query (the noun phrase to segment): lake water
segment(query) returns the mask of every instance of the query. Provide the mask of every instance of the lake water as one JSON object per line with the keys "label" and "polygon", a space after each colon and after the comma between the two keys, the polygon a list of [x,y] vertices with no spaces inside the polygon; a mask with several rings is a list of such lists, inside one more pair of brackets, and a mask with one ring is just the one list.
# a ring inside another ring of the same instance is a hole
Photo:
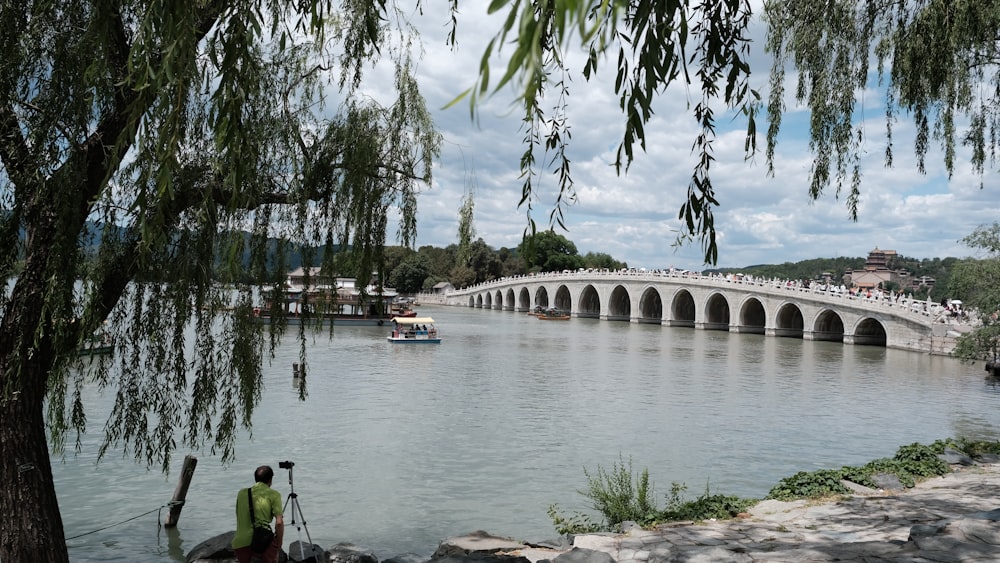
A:
{"label": "lake water", "polygon": [[521,313],[423,305],[418,312],[434,317],[445,341],[439,345],[392,345],[384,327],[338,328],[332,342],[323,333],[309,347],[308,399],[301,402],[291,374],[298,346],[289,338],[265,372],[266,392],[256,415],[253,437],[242,436],[235,463],[225,466],[206,452],[190,452],[200,458],[177,530],[161,530],[156,509],[171,500],[185,451],[177,451],[169,477],[113,453],[94,465],[104,417],[113,399],[90,389],[90,428],[81,454],[54,460],[54,473],[67,535],[73,561],[183,561],[188,550],[208,537],[234,529],[234,492],[252,483],[252,469],[264,463],[276,468],[274,486],[285,497],[289,491],[288,472],[277,467],[280,460],[294,461],[294,485],[307,529],[286,527],[286,544],[307,535],[324,547],[347,541],[372,550],[382,559],[405,552],[428,556],[443,538],[481,529],[532,541],[557,536],[546,510],[554,502],[566,513],[588,510],[584,472],[631,459],[635,472],[647,468],[661,507],[673,481],[687,484],[686,499],[706,491],[762,498],[779,479],[803,471],[860,464],[893,454],[900,445],[949,437],[1000,438],[1000,390],[986,382],[981,365],[963,365],[954,359],[880,348],[577,318],[564,322],[543,322]]}

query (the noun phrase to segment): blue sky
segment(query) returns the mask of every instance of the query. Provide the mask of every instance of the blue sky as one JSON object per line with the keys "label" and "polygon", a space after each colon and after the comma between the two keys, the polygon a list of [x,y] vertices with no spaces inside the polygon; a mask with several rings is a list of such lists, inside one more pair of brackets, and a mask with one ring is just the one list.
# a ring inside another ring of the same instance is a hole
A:
{"label": "blue sky", "polygon": [[[743,149],[744,122],[719,120],[724,127],[714,145],[718,161],[711,174],[722,206],[715,210],[720,266],[736,267],[764,263],[781,263],[820,257],[865,256],[874,248],[891,249],[909,257],[924,258],[971,255],[958,241],[978,226],[996,221],[1000,204],[996,191],[996,170],[988,170],[980,190],[980,179],[963,160],[949,181],[937,150],[927,156],[928,175],[919,175],[912,151],[912,124],[904,119],[895,124],[895,166],[884,169],[881,136],[885,129],[881,92],[865,92],[863,114],[873,116],[865,125],[868,136],[863,164],[864,177],[858,222],[851,222],[844,201],[831,191],[814,202],[808,196],[808,172],[812,161],[805,134],[808,112],[789,98],[773,176],[768,176],[762,152],[752,162],[745,161]],[[612,165],[622,130],[622,120],[611,85],[613,65],[606,63],[600,80],[586,82],[579,73],[572,78],[569,114],[573,137],[570,148],[578,202],[565,210],[568,232],[558,231],[576,244],[580,252],[604,252],[635,267],[703,268],[702,253],[698,243],[679,248],[672,246],[679,228],[677,213],[685,195],[694,158],[690,151],[696,124],[688,109],[688,92],[675,86],[656,102],[654,119],[647,125],[647,152],[638,154],[628,174],[617,176]],[[418,245],[446,246],[457,241],[458,212],[466,186],[475,185],[475,233],[493,247],[516,247],[527,224],[527,209],[516,206],[520,198],[519,159],[523,150],[519,111],[512,92],[499,92],[480,106],[478,126],[471,121],[465,102],[444,110],[445,105],[474,82],[485,43],[499,28],[499,20],[486,16],[486,2],[463,2],[459,21],[458,50],[453,52],[444,44],[449,22],[445,2],[434,3],[413,20],[422,31],[425,54],[418,67],[420,85],[445,140],[440,159],[434,168],[434,184],[418,197]],[[753,31],[753,85],[766,100],[770,60],[763,51],[763,28],[758,21]],[[532,216],[544,228],[558,189],[554,178],[546,174],[539,180],[540,192]],[[375,72],[365,86],[377,98],[380,81],[391,79],[391,74]],[[765,138],[757,137],[762,151]]]}

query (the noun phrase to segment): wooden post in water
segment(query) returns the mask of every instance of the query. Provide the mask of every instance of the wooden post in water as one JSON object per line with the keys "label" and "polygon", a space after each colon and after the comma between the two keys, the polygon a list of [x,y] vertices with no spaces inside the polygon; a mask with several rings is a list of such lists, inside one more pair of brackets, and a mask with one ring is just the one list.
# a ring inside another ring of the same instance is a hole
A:
{"label": "wooden post in water", "polygon": [[180,515],[193,474],[197,464],[197,458],[188,454],[185,458],[179,481],[175,490],[172,501],[170,505],[170,511],[165,523],[165,527],[171,528],[176,526]]}

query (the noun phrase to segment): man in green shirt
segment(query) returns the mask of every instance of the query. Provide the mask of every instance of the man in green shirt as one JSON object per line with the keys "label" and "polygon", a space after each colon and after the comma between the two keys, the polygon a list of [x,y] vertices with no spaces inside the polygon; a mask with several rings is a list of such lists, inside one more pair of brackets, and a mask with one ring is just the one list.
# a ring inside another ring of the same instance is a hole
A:
{"label": "man in green shirt", "polygon": [[253,515],[251,515],[247,489],[240,489],[237,494],[236,507],[237,529],[232,544],[238,563],[249,563],[255,554],[250,547],[254,524],[260,527],[270,527],[271,519],[275,520],[274,539],[260,556],[264,563],[277,563],[279,551],[283,541],[283,510],[280,493],[270,487],[274,474],[271,467],[265,465],[257,468],[254,474],[255,482],[252,488]]}

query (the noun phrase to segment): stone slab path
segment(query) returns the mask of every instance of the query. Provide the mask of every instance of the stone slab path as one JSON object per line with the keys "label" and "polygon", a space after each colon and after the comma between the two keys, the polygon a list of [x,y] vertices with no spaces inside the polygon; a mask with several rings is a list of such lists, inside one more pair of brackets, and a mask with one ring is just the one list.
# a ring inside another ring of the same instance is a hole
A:
{"label": "stone slab path", "polygon": [[961,468],[944,476],[923,481],[913,488],[900,491],[862,491],[845,499],[822,502],[798,501],[791,502],[763,501],[754,507],[746,517],[728,521],[670,524],[651,530],[633,529],[623,534],[582,535],[574,538],[573,547],[605,552],[618,562],[738,562],[743,563],[823,561],[882,562],[947,562],[1000,561],[1000,463]]}

